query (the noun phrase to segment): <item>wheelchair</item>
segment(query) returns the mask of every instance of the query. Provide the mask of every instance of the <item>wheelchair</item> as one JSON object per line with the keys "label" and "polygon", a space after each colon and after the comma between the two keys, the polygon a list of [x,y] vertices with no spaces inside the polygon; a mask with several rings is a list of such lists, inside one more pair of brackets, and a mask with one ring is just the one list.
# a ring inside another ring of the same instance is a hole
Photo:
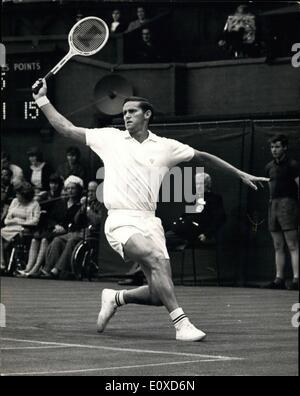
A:
{"label": "wheelchair", "polygon": [[26,229],[17,235],[16,235],[10,244],[10,253],[8,253],[8,264],[6,272],[7,275],[12,275],[18,270],[24,270],[26,266],[31,242],[33,235],[32,229]]}
{"label": "wheelchair", "polygon": [[27,226],[18,234],[11,241],[9,246],[10,252],[8,255],[8,264],[6,272],[7,275],[14,275],[16,271],[25,269],[27,264],[29,253],[31,241],[35,237],[35,233],[39,230],[44,223],[47,215],[47,211],[41,211],[41,215],[40,217],[39,224],[34,226]]}
{"label": "wheelchair", "polygon": [[91,281],[99,273],[100,269],[98,264],[99,242],[99,233],[94,232],[88,236],[78,242],[73,251],[71,258],[71,268],[72,272],[77,280],[82,280],[85,278]]}

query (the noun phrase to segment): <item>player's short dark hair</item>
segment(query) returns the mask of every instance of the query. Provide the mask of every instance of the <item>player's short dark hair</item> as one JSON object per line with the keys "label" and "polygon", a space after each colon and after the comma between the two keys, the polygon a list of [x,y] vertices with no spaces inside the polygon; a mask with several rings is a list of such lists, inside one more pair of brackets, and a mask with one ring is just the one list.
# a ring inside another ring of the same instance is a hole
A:
{"label": "player's short dark hair", "polygon": [[280,134],[276,134],[278,135],[273,135],[269,140],[270,145],[272,143],[281,142],[282,146],[287,147],[288,145],[288,139],[286,135]]}
{"label": "player's short dark hair", "polygon": [[139,105],[141,109],[145,112],[149,110],[150,110],[152,114],[149,120],[149,123],[152,122],[152,121],[154,117],[154,109],[152,104],[146,98],[135,96],[130,96],[125,99],[123,103],[123,107],[127,102],[139,102]]}

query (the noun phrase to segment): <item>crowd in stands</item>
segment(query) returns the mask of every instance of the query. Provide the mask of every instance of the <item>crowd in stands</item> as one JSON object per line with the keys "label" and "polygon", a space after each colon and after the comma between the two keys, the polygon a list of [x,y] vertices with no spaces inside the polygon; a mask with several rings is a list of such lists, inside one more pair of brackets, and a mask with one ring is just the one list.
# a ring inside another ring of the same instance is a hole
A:
{"label": "crowd in stands", "polygon": [[[177,51],[174,52],[173,37],[171,39],[172,29],[161,29],[163,25],[169,26],[164,17],[170,14],[170,10],[164,13],[149,17],[144,6],[139,6],[136,10],[136,19],[126,22],[121,10],[118,8],[113,9],[109,23],[109,27],[111,36],[123,35],[129,41],[125,45],[124,61],[130,63],[148,63],[171,62],[177,60]],[[241,4],[224,19],[223,32],[221,24],[217,37],[213,45],[215,53],[212,59],[229,59],[244,58],[264,56],[268,57],[270,52],[275,50],[271,48],[274,32],[270,31],[269,37],[266,41],[262,36],[261,21],[257,16],[255,8],[245,4]],[[202,51],[199,46],[198,55],[192,53],[189,60],[186,61],[206,59],[206,55],[200,52],[205,52],[204,46]]]}
{"label": "crowd in stands", "polygon": [[1,157],[1,275],[10,272],[9,263],[13,248],[22,240],[28,239],[28,250],[27,261],[20,267],[13,268],[13,275],[20,277],[30,277],[57,278],[71,274],[71,258],[75,245],[92,233],[99,233],[104,206],[97,198],[98,182],[87,180],[85,167],[80,163],[80,152],[78,148],[71,146],[66,151],[66,161],[54,170],[43,159],[42,152],[36,147],[32,147],[27,151],[28,161],[28,169],[22,169],[11,162],[8,153],[2,152]]}
{"label": "crowd in stands", "polygon": [[[98,184],[95,180],[89,181],[86,177],[87,171],[80,161],[80,151],[76,146],[66,148],[66,161],[58,165],[55,172],[43,158],[41,150],[37,147],[32,147],[27,150],[28,164],[27,168],[22,169],[11,163],[7,153],[2,152],[1,187],[1,274],[8,274],[23,278],[62,279],[75,279],[72,266],[72,255],[77,244],[81,241],[92,235],[99,237],[100,229],[104,214],[104,205],[97,195]],[[184,217],[183,223],[181,217],[175,233],[171,231],[166,233],[168,245],[172,249],[179,244],[186,243],[184,239],[192,237],[186,231],[187,219],[191,218],[191,224],[196,224],[194,219],[203,218],[203,214],[195,213],[194,217]],[[28,244],[26,261],[18,265],[14,263],[12,268],[8,267],[12,250],[21,239],[26,237]],[[205,229],[201,235],[201,243],[214,236],[215,229],[219,228],[219,223],[214,226],[213,217],[219,213],[213,205],[214,210],[210,213],[206,212]],[[207,174],[204,182],[206,202],[210,202],[210,178]],[[16,168],[19,180],[13,184],[14,177],[13,172]],[[200,191],[197,182],[196,174],[196,189]],[[221,211],[221,224],[223,220],[223,211]],[[197,239],[200,231],[196,229]],[[211,227],[213,232],[208,233]],[[219,205],[223,208],[221,200]]]}
{"label": "crowd in stands", "polygon": [[[123,37],[122,54],[125,63],[151,63],[185,61],[189,62],[205,60],[230,59],[267,56],[269,51],[276,52],[274,46],[278,45],[278,51],[290,41],[297,42],[299,35],[291,26],[287,32],[280,29],[272,19],[265,21],[263,9],[257,4],[234,4],[225,6],[217,5],[211,7],[215,12],[215,18],[208,20],[213,13],[207,11],[206,7],[193,8],[194,14],[191,23],[191,29],[186,29],[189,23],[188,19],[184,20],[182,28],[179,28],[181,5],[178,9],[166,5],[154,7],[146,4],[133,5],[126,8],[121,4],[116,2],[114,8],[106,6],[98,10],[88,10],[83,6],[79,9],[74,8],[65,19],[56,18],[51,13],[45,17],[43,21],[28,21],[29,15],[17,14],[13,21],[8,21],[4,36],[39,36],[67,34],[72,24],[87,16],[92,14],[100,17],[108,23],[111,38]],[[188,12],[182,16],[188,18]]]}
{"label": "crowd in stands", "polygon": [[136,19],[126,24],[123,20],[120,9],[113,9],[110,25],[110,34],[113,36],[120,34],[128,34],[129,45],[127,45],[125,61],[135,63],[154,63],[168,60],[166,56],[162,56],[164,51],[162,49],[155,40],[153,30],[152,32],[151,27],[156,18],[149,18],[144,7],[137,7],[136,12]]}

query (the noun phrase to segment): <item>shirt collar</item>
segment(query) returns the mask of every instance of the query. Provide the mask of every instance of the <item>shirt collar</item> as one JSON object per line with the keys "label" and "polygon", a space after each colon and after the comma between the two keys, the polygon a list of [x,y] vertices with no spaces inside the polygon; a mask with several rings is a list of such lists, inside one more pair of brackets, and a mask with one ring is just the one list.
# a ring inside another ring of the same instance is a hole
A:
{"label": "shirt collar", "polygon": [[[152,141],[157,142],[158,140],[158,136],[153,133],[149,130],[148,129],[149,135],[148,137],[143,143],[147,141]],[[134,139],[130,134],[128,130],[127,130],[124,132],[125,136],[124,134],[125,139]]]}
{"label": "shirt collar", "polygon": [[45,163],[46,162],[43,162],[37,166],[30,165],[31,170],[35,171],[39,171],[44,167]]}
{"label": "shirt collar", "polygon": [[285,163],[289,160],[288,159],[286,154],[283,158],[278,161],[274,159],[274,163],[278,165],[280,165]]}

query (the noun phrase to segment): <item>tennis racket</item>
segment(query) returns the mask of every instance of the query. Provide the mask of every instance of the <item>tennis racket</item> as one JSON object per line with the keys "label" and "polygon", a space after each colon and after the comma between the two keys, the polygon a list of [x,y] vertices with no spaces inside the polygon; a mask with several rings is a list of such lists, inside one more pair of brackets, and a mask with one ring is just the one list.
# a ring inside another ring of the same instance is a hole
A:
{"label": "tennis racket", "polygon": [[[69,51],[61,61],[49,71],[44,78],[46,80],[57,73],[72,57],[77,55],[84,56],[90,56],[95,54],[104,47],[109,37],[109,30],[107,24],[100,18],[91,16],[82,19],[75,24],[70,31],[68,37],[69,47]],[[36,86],[32,90],[36,95],[42,86],[42,82]]]}

